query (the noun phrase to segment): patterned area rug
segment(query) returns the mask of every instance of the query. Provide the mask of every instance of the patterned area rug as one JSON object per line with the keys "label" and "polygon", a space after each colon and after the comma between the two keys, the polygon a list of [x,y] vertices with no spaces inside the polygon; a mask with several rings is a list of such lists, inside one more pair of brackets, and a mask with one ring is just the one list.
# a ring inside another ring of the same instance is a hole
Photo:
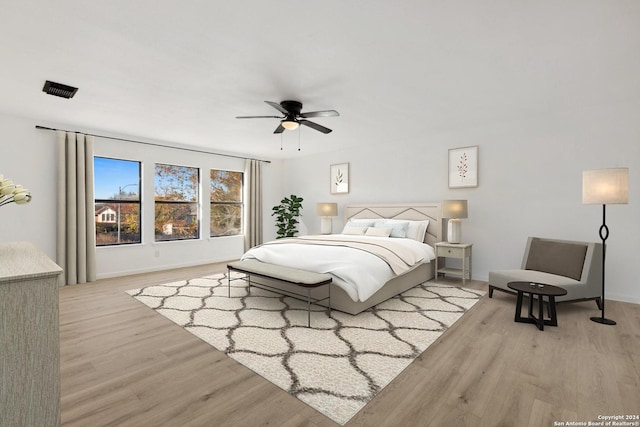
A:
{"label": "patterned area rug", "polygon": [[325,308],[312,305],[311,328],[307,328],[306,302],[252,287],[250,296],[244,280],[231,280],[231,298],[228,298],[227,274],[210,276],[131,290],[127,293],[325,415],[343,426],[347,422],[446,330],[480,299],[484,292],[427,282],[355,316],[334,311],[329,315]]}

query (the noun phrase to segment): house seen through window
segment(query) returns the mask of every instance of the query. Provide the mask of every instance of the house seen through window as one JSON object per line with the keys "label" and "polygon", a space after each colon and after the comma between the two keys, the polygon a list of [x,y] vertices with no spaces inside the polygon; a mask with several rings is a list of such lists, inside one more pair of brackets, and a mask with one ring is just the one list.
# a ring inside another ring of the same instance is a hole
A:
{"label": "house seen through window", "polygon": [[243,173],[223,170],[210,170],[210,237],[237,235],[242,234],[243,210]]}
{"label": "house seen through window", "polygon": [[96,242],[96,246],[121,245],[141,242],[141,225],[140,180],[141,162],[100,157],[94,157],[94,175]]}
{"label": "house seen through window", "polygon": [[162,241],[194,239],[199,239],[199,168],[162,164],[155,164],[155,241]]}

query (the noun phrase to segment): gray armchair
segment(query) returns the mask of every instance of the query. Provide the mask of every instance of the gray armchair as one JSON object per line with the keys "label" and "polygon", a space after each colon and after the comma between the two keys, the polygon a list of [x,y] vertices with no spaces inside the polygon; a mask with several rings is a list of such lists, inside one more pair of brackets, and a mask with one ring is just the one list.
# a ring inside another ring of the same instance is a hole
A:
{"label": "gray armchair", "polygon": [[520,269],[494,271],[489,273],[489,297],[491,298],[495,289],[513,293],[506,285],[511,281],[524,281],[548,284],[561,287],[567,290],[567,295],[557,298],[558,302],[563,301],[586,300],[595,299],[599,308],[602,289],[602,243],[571,241],[533,237],[528,237],[522,264]]}

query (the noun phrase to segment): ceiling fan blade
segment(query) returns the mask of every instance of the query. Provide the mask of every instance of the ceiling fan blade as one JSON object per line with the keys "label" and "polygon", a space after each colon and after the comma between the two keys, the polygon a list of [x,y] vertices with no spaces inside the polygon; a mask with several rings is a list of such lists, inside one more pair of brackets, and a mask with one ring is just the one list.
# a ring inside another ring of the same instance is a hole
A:
{"label": "ceiling fan blade", "polygon": [[298,116],[304,118],[319,117],[328,117],[339,116],[339,113],[335,110],[325,110],[323,111],[308,112],[302,113]]}
{"label": "ceiling fan blade", "polygon": [[244,119],[263,118],[276,118],[280,119],[283,117],[279,116],[236,116],[237,119]]}
{"label": "ceiling fan blade", "polygon": [[285,129],[280,123],[276,129],[275,128],[274,134],[279,134],[284,132]]}
{"label": "ceiling fan blade", "polygon": [[299,120],[299,123],[306,126],[310,127],[325,134],[332,132],[332,130],[316,123],[306,120]]}
{"label": "ceiling fan blade", "polygon": [[288,111],[283,107],[279,104],[274,102],[268,101],[264,101],[264,102],[281,112],[286,115],[289,114],[289,111]]}

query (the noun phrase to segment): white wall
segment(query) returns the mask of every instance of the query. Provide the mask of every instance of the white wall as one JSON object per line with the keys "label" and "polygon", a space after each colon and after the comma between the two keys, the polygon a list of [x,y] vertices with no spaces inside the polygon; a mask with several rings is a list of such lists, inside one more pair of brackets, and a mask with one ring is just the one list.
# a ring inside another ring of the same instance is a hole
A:
{"label": "white wall", "polygon": [[[611,232],[607,244],[607,298],[640,303],[640,291],[635,263],[640,252],[640,122],[640,104],[608,105],[577,110],[556,118],[542,115],[523,117],[519,122],[501,123],[434,136],[416,135],[414,141],[394,141],[391,133],[387,145],[347,150],[286,161],[284,168],[284,193],[293,193],[304,198],[303,221],[309,232],[319,232],[320,220],[315,213],[315,203],[325,201],[339,202],[339,217],[334,220],[334,233],[342,228],[342,208],[344,204],[377,202],[386,203],[439,201],[445,199],[468,199],[470,218],[462,220],[463,240],[473,243],[473,275],[475,279],[487,280],[489,270],[519,268],[527,235],[584,241],[599,241],[598,230],[602,220],[602,206],[581,205],[582,170],[613,167],[629,167],[630,187],[629,205],[611,205],[607,207],[607,223]],[[447,178],[448,148],[479,145],[479,184],[477,188],[449,189]],[[329,169],[331,164],[350,162],[350,192],[346,195],[331,195],[329,191]]]}
{"label": "white wall", "polygon": [[18,206],[14,203],[0,207],[0,240],[4,242],[15,241],[30,241],[54,260],[56,247],[55,236],[56,207],[55,180],[55,135],[34,129],[35,122],[3,114],[0,115],[0,173],[31,191],[32,197],[30,204]]}
{"label": "white wall", "polygon": [[[315,202],[338,201],[341,216],[344,203],[432,201],[461,197],[469,200],[469,218],[463,221],[463,240],[474,243],[473,278],[486,280],[490,270],[519,267],[526,237],[530,235],[578,240],[598,241],[601,207],[581,204],[581,172],[586,169],[627,166],[630,170],[629,204],[607,206],[607,221],[610,231],[607,250],[607,298],[640,303],[640,293],[634,264],[640,251],[640,187],[638,183],[640,168],[640,106],[637,102],[585,108],[560,116],[527,116],[516,122],[500,123],[433,136],[416,135],[414,141],[395,141],[391,132],[386,144],[264,164],[264,239],[269,240],[276,236],[270,209],[285,195],[294,194],[305,198],[301,228],[301,233],[318,233],[321,219],[315,214]],[[0,172],[31,190],[34,198],[31,204],[24,206],[9,205],[0,208],[0,241],[31,241],[55,260],[55,206],[54,133],[34,129],[35,124],[54,125],[0,113],[1,142]],[[147,239],[143,244],[124,248],[99,248],[98,271],[102,277],[239,257],[242,246],[238,238],[207,239],[199,241],[155,244]],[[149,147],[98,139],[95,154],[175,162],[179,159],[208,168],[235,165],[220,157],[190,156],[176,150]],[[468,189],[447,189],[447,149],[479,144],[479,187]],[[335,196],[329,194],[329,166],[341,162],[350,162],[350,194]],[[341,229],[342,219],[334,219],[334,233]],[[143,197],[153,197],[148,182]],[[147,213],[144,227],[147,234],[151,223]],[[149,180],[148,166],[144,176]]]}
{"label": "white wall", "polygon": [[[244,251],[243,236],[209,238],[208,208],[206,187],[202,203],[201,239],[195,240],[168,242],[154,242],[154,214],[152,209],[154,173],[154,162],[201,167],[205,181],[210,168],[244,171],[244,160],[181,150],[96,138],[93,154],[100,156],[143,161],[143,195],[142,244],[113,247],[100,247],[96,249],[96,266],[98,278],[237,259]],[[31,204],[19,206],[12,204],[3,206],[0,211],[0,241],[31,241],[55,261],[56,234],[55,229],[56,220],[55,167],[55,132],[35,129],[35,124],[77,130],[74,126],[54,125],[0,113],[0,128],[3,136],[0,160],[0,173],[31,190],[33,198]],[[276,235],[269,209],[281,198],[281,179],[282,161],[263,165],[264,195],[265,239],[271,239]],[[81,129],[86,132],[104,134],[104,132]]]}

